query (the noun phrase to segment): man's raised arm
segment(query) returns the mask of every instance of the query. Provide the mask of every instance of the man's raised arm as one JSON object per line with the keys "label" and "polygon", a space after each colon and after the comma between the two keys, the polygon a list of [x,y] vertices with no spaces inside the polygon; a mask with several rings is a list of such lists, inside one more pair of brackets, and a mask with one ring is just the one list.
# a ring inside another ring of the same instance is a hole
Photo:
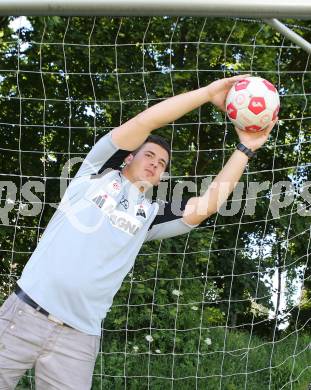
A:
{"label": "man's raised arm", "polygon": [[205,103],[210,102],[224,111],[225,105],[225,98],[232,85],[240,79],[246,76],[233,76],[235,77],[221,79],[214,82],[205,87],[171,97],[147,109],[125,123],[112,130],[112,140],[118,148],[131,151],[137,149],[145,140],[152,131],[174,121]]}
{"label": "man's raised arm", "polygon": [[[248,162],[248,156],[239,150],[236,150],[213,181],[207,190],[202,196],[189,199],[183,214],[183,220],[187,223],[191,225],[199,224],[211,215],[218,211],[223,203],[226,201],[240,179]],[[252,151],[254,151],[261,147],[266,141],[276,121],[274,121],[263,131],[256,133],[249,133],[236,129],[241,143]]]}

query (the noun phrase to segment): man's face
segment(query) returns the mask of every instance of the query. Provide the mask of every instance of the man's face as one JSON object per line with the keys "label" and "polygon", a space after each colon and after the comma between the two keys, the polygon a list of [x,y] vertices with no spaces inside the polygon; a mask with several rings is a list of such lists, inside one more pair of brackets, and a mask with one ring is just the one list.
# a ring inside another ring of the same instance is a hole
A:
{"label": "man's face", "polygon": [[127,178],[133,182],[147,182],[152,185],[158,185],[160,181],[162,174],[165,170],[169,160],[169,156],[166,150],[159,145],[151,142],[148,142],[142,146],[136,154],[128,156],[125,161],[127,165],[124,169],[123,172]]}

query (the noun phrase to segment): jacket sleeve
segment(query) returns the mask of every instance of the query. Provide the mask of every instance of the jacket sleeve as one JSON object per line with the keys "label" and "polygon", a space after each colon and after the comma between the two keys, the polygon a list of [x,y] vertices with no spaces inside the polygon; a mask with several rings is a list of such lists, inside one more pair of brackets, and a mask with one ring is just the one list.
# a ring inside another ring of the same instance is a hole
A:
{"label": "jacket sleeve", "polygon": [[149,228],[145,241],[158,240],[172,237],[187,233],[189,232],[198,225],[190,225],[186,223],[183,219],[182,215],[188,201],[183,200],[179,206],[171,202],[167,202],[164,207],[160,207],[158,213]]}
{"label": "jacket sleeve", "polygon": [[113,142],[111,138],[111,132],[104,136],[94,145],[85,158],[80,167],[75,177],[78,177],[102,173],[105,169],[110,168],[115,169],[119,169],[122,164],[125,157],[132,152],[124,150],[119,149]]}

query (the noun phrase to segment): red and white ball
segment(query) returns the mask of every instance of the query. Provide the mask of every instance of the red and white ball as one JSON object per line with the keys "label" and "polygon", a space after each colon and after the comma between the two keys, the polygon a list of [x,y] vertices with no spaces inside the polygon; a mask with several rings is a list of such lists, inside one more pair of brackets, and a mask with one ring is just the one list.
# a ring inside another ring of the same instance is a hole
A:
{"label": "red and white ball", "polygon": [[272,83],[260,77],[247,77],[240,80],[232,86],[227,96],[226,103],[226,109],[228,117],[235,126],[242,130],[249,132],[258,132],[263,130],[272,120],[276,119],[279,111],[280,105],[279,95],[276,89]]}

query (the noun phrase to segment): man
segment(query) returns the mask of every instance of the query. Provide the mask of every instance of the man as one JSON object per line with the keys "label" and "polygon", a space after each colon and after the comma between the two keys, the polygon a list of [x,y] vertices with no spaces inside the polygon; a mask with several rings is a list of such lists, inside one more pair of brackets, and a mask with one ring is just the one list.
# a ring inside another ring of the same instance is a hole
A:
{"label": "man", "polygon": [[[147,240],[169,237],[188,232],[218,210],[239,180],[252,153],[266,141],[274,123],[264,131],[256,134],[249,134],[236,129],[243,146],[237,149],[202,197],[194,197],[181,206],[182,216],[175,216],[168,203],[162,215],[158,215],[159,206],[145,199],[145,193],[150,187],[158,185],[169,161],[170,153],[168,144],[159,137],[148,138],[152,131],[169,123],[205,103],[210,102],[223,110],[227,93],[231,87],[241,76],[216,81],[205,87],[170,98],[146,110],[100,139],[86,157],[74,179],[69,186],[57,210],[23,272],[15,292],[9,297],[0,310],[0,389],[12,389],[26,370],[35,365],[36,389],[90,389],[93,370],[100,343],[101,321],[105,316],[124,278],[132,267],[141,246]],[[111,168],[120,157],[125,158],[122,170],[113,169],[107,172],[106,168]]]}

